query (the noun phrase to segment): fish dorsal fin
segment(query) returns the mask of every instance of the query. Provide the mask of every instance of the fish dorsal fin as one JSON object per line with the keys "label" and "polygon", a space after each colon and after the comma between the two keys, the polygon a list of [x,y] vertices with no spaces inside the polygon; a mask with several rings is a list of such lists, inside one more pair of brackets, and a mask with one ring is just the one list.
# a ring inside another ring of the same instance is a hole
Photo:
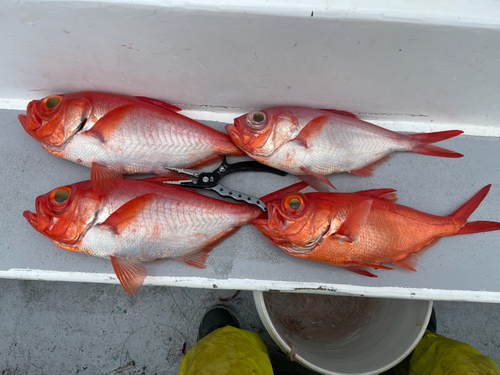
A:
{"label": "fish dorsal fin", "polygon": [[129,112],[138,107],[134,105],[125,105],[114,109],[110,111],[102,117],[87,131],[83,134],[94,137],[98,139],[103,143],[107,142],[111,137],[116,130],[121,126],[125,117],[129,115]]}
{"label": "fish dorsal fin", "polygon": [[[298,175],[299,178],[318,191],[325,192],[329,192],[328,186],[331,187],[336,190],[332,183],[326,178],[326,176],[312,171],[303,166],[299,168],[308,175]],[[325,183],[327,186],[323,186]]]}
{"label": "fish dorsal fin", "polygon": [[391,202],[396,202],[397,200],[396,191],[398,190],[388,188],[384,189],[373,189],[354,192],[357,194],[384,199]]}
{"label": "fish dorsal fin", "polygon": [[132,260],[112,255],[111,260],[115,273],[119,280],[126,293],[133,297],[135,297],[142,286],[147,273],[145,266],[140,262],[136,260]]}
{"label": "fish dorsal fin", "polygon": [[111,170],[110,169],[95,162],[93,162],[91,168],[91,181],[92,187],[95,192],[100,195],[104,195],[111,191],[113,181],[123,178],[123,176],[120,172]]}
{"label": "fish dorsal fin", "polygon": [[324,115],[315,118],[308,123],[304,127],[294,139],[294,141],[300,142],[302,144],[307,148],[312,145],[312,141],[318,137],[323,127],[329,120],[329,115]]}
{"label": "fish dorsal fin", "polygon": [[354,242],[357,238],[361,230],[365,224],[370,212],[372,205],[373,201],[374,200],[370,199],[365,200],[356,207],[354,209],[348,216],[342,224],[335,234],[339,240],[350,242]]}
{"label": "fish dorsal fin", "polygon": [[240,227],[235,227],[237,228],[232,228],[226,231],[221,233],[217,239],[201,250],[193,254],[188,255],[174,258],[189,265],[199,268],[207,268],[205,263],[207,259],[210,252],[218,245],[226,239],[232,235],[240,229]]}
{"label": "fish dorsal fin", "polygon": [[159,196],[153,193],[139,196],[127,202],[121,206],[115,211],[100,225],[104,226],[108,226],[115,234],[120,234],[121,231],[129,225],[131,221],[137,217],[147,206]]}
{"label": "fish dorsal fin", "polygon": [[391,157],[391,155],[387,155],[377,160],[376,161],[365,166],[354,170],[349,171],[349,173],[352,173],[358,175],[366,176],[370,176],[373,174],[373,170],[379,165],[387,160]]}
{"label": "fish dorsal fin", "polygon": [[441,238],[437,238],[432,241],[423,247],[423,248],[416,252],[411,254],[406,258],[396,262],[391,262],[394,264],[402,268],[404,268],[414,272],[417,272],[416,268],[418,264],[418,258],[424,254],[428,249],[436,244],[440,239]]}
{"label": "fish dorsal fin", "polygon": [[321,110],[330,112],[336,114],[344,116],[351,117],[358,119],[358,116],[350,112],[345,111],[341,110],[329,109],[321,109]]}
{"label": "fish dorsal fin", "polygon": [[141,101],[158,106],[162,108],[177,112],[181,111],[181,108],[175,106],[166,102],[151,98],[142,96],[135,96],[135,98]]}

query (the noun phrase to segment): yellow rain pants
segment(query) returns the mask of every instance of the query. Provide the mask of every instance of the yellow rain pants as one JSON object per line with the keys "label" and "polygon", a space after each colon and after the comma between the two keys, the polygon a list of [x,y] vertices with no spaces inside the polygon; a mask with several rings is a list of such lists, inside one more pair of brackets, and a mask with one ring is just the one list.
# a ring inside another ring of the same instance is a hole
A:
{"label": "yellow rain pants", "polygon": [[182,360],[178,374],[181,375],[213,375],[237,374],[242,375],[273,375],[273,370],[271,365],[267,348],[257,333],[228,326],[218,329],[205,336],[192,347]]}
{"label": "yellow rain pants", "polygon": [[412,355],[394,368],[395,372],[400,375],[500,375],[500,371],[494,360],[488,357],[484,356],[475,349],[469,345],[431,332],[427,330],[417,346]]}

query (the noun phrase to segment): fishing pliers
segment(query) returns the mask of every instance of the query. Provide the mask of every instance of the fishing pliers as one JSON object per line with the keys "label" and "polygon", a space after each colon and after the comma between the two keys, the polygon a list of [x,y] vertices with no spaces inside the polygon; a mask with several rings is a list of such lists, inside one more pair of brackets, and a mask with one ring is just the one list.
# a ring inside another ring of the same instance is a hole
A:
{"label": "fishing pliers", "polygon": [[170,167],[165,168],[173,171],[192,177],[192,181],[165,181],[163,183],[179,185],[183,187],[198,188],[212,190],[222,196],[232,198],[238,201],[242,201],[259,206],[265,212],[267,212],[267,207],[260,199],[225,187],[219,183],[223,177],[231,173],[247,171],[258,172],[264,172],[276,174],[282,176],[288,175],[283,171],[267,166],[255,161],[240,162],[231,164],[227,162],[226,158],[224,155],[222,162],[213,172],[205,172],[194,170]]}

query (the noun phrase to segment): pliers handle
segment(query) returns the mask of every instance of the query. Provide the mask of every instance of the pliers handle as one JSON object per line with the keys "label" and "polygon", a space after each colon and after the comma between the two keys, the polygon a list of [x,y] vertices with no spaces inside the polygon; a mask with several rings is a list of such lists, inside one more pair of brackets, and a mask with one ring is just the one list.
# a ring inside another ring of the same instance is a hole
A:
{"label": "pliers handle", "polygon": [[243,201],[247,203],[257,205],[266,212],[267,208],[265,204],[261,202],[258,198],[236,191],[227,188],[219,183],[223,177],[231,173],[248,171],[273,173],[281,176],[288,175],[283,171],[267,166],[255,161],[250,161],[234,163],[228,163],[224,155],[222,162],[213,172],[202,172],[193,170],[169,167],[165,168],[171,170],[193,177],[191,181],[165,181],[164,183],[180,185],[180,186],[194,188],[200,188],[216,191],[219,195],[232,198],[239,201]]}

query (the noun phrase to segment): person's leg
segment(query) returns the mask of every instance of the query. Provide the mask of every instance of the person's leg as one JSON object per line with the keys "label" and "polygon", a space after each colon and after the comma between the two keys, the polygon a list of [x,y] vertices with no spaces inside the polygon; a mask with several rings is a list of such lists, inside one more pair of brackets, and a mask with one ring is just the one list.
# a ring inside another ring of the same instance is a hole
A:
{"label": "person's leg", "polygon": [[179,373],[183,375],[196,374],[212,374],[223,375],[228,374],[271,375],[273,372],[266,346],[257,333],[238,328],[239,323],[235,315],[228,309],[221,305],[216,305],[208,310],[203,317],[199,327],[198,341],[189,351],[182,360]]}

